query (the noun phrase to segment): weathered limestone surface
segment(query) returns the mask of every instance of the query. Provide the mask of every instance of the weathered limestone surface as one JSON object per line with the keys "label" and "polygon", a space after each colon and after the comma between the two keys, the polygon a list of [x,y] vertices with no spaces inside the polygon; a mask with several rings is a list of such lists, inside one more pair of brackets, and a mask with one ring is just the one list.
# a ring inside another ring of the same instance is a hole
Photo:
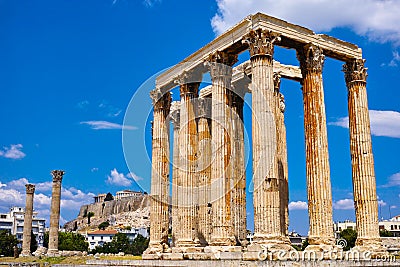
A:
{"label": "weathered limestone surface", "polygon": [[201,245],[207,245],[211,240],[212,223],[211,210],[209,203],[211,203],[211,165],[213,156],[211,149],[211,98],[199,99],[198,129],[198,164],[199,186],[199,191],[198,230],[198,234]]}
{"label": "weathered limestone surface", "polygon": [[379,234],[378,217],[378,201],[376,191],[376,184],[371,140],[370,123],[368,108],[366,86],[367,70],[364,65],[365,60],[353,60],[348,62],[344,66],[345,77],[348,90],[349,128],[350,132],[350,147],[352,163],[352,168],[353,190],[356,215],[357,234],[356,249],[377,252],[384,252]]}
{"label": "weathered limestone surface", "polygon": [[231,246],[237,243],[233,235],[233,229],[231,213],[231,202],[230,179],[227,175],[229,167],[230,155],[231,149],[228,136],[229,130],[226,122],[227,114],[227,100],[228,91],[231,87],[232,71],[232,66],[237,60],[237,55],[234,55],[222,52],[216,52],[210,56],[209,63],[212,82],[212,139],[214,147],[213,153],[214,157],[212,164],[211,175],[211,196],[213,223],[213,227],[210,246]]}
{"label": "weathered limestone surface", "polygon": [[35,189],[35,185],[31,184],[27,184],[25,185],[26,189],[26,201],[24,218],[23,239],[21,256],[31,256],[30,246],[31,244],[32,218],[33,212],[33,202]]}
{"label": "weathered limestone surface", "polygon": [[247,91],[248,81],[244,81],[241,83],[237,83],[233,89],[231,94],[232,100],[231,99],[232,135],[232,151],[233,149],[231,162],[232,178],[233,183],[232,188],[232,217],[234,233],[237,243],[244,246],[248,243],[246,239],[247,235],[246,206],[246,183],[245,160],[244,135],[243,109],[244,105],[244,96]]}
{"label": "weathered limestone surface", "polygon": [[267,243],[272,247],[279,244],[283,249],[291,250],[288,240],[285,236],[286,231],[281,228],[281,206],[277,167],[277,151],[276,112],[278,103],[274,94],[273,63],[272,59],[274,50],[274,44],[279,40],[279,36],[269,31],[257,30],[259,31],[252,31],[245,37],[245,41],[249,44],[252,68],[252,114],[253,136],[253,172],[254,194],[254,243]]}
{"label": "weathered limestone surface", "polygon": [[298,50],[298,57],[303,77],[304,127],[305,131],[306,153],[306,169],[308,196],[309,218],[309,241],[310,245],[327,245],[331,246],[335,244],[333,232],[332,197],[330,177],[326,118],[322,77],[322,70],[325,57],[319,47],[309,44],[302,49]]}
{"label": "weathered limestone surface", "polygon": [[180,176],[180,183],[178,184],[179,200],[178,204],[179,206],[179,225],[182,234],[177,237],[176,244],[177,247],[184,247],[199,246],[199,241],[197,234],[197,191],[198,187],[197,164],[198,136],[197,129],[196,114],[199,83],[199,78],[195,77],[190,73],[185,73],[180,78],[181,109],[180,114],[180,122],[179,143],[181,155],[180,158],[182,169],[179,174]]}
{"label": "weathered limestone surface", "polygon": [[51,173],[53,177],[52,196],[51,207],[50,220],[49,241],[48,254],[50,255],[58,253],[58,233],[59,229],[60,209],[61,187],[63,176],[65,172],[61,170],[53,170]]}
{"label": "weathered limestone surface", "polygon": [[[169,218],[168,214],[169,196],[169,126],[167,118],[170,112],[171,98],[171,94],[167,92],[163,94],[161,91],[153,91],[151,95],[153,100],[154,112],[154,119],[152,133],[153,137],[152,142],[152,167],[151,190],[150,227],[150,241],[148,249],[146,250],[144,254],[153,254],[167,252],[169,248],[168,243],[168,230]],[[143,255],[144,259],[147,255]]]}
{"label": "weathered limestone surface", "polygon": [[176,244],[177,237],[182,235],[180,233],[181,229],[179,221],[179,207],[178,184],[180,184],[180,170],[181,166],[180,161],[179,133],[180,129],[180,101],[176,101],[172,102],[170,114],[172,125],[173,123],[173,162],[172,185],[172,245],[175,246]]}
{"label": "weathered limestone surface", "polygon": [[284,119],[285,106],[284,97],[280,92],[280,81],[281,79],[279,74],[274,74],[274,84],[275,88],[274,95],[276,101],[277,101],[275,114],[276,116],[277,147],[277,159],[276,164],[278,179],[280,197],[280,216],[281,214],[280,222],[282,234],[283,232],[286,237],[288,234],[289,221],[288,206],[289,202],[288,179],[288,167],[287,154],[286,133],[286,129]]}

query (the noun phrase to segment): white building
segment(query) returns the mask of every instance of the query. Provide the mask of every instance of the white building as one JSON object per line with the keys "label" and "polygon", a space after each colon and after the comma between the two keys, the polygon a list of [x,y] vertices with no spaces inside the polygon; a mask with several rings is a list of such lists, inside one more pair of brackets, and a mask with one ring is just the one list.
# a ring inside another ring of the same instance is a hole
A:
{"label": "white building", "polygon": [[102,246],[106,243],[107,243],[111,242],[114,236],[114,235],[118,233],[116,230],[96,230],[98,231],[89,232],[87,233],[86,240],[89,244],[89,249],[91,250],[95,248],[97,246]]}
{"label": "white building", "polygon": [[[22,207],[12,207],[9,213],[0,213],[0,230],[8,230],[11,234],[15,235],[18,240],[22,242],[23,237],[24,215],[25,209]],[[45,229],[45,219],[37,217],[38,213],[39,212],[33,211],[32,226],[32,230],[37,239],[38,246],[43,246]]]}
{"label": "white building", "polygon": [[142,235],[143,237],[148,238],[149,236],[149,232],[148,234],[147,228],[140,228],[136,229],[130,229],[132,230],[120,229],[118,231],[119,233],[123,233],[127,235],[130,240],[133,241],[138,235]]}
{"label": "white building", "polygon": [[[393,233],[394,237],[400,237],[400,215],[389,220],[379,221],[379,230],[386,230],[392,233]],[[347,229],[351,229],[356,230],[356,223],[348,220],[347,221],[334,223],[334,227],[335,235],[336,238],[339,238],[339,234],[342,230]]]}
{"label": "white building", "polygon": [[140,192],[128,190],[124,190],[116,192],[116,195],[114,199],[117,200],[128,197],[133,197],[137,199],[141,198],[143,196],[143,192]]}

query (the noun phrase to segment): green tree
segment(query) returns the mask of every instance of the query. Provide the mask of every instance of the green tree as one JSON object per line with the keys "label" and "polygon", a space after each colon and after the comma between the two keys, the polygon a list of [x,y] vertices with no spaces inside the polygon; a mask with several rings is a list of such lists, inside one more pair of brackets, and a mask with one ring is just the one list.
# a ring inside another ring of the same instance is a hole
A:
{"label": "green tree", "polygon": [[37,250],[38,244],[36,238],[36,234],[35,236],[32,230],[31,233],[31,237],[30,250],[31,252],[35,252]]}
{"label": "green tree", "polygon": [[[59,232],[58,241],[58,246],[59,250],[74,251],[87,251],[88,249],[88,244],[86,241],[84,236],[80,234],[71,232]],[[44,238],[44,242],[43,246],[48,248],[49,233],[47,232],[46,231]]]}
{"label": "green tree", "polygon": [[8,230],[0,230],[0,255],[9,256],[11,256],[10,257],[14,255],[14,249],[13,249],[18,243],[18,242],[17,238],[13,235],[12,236]]}
{"label": "green tree", "polygon": [[102,230],[106,230],[104,229],[106,228],[110,225],[108,221],[105,221],[101,223],[98,227],[98,229]]}
{"label": "green tree", "polygon": [[394,236],[393,233],[392,233],[389,231],[385,229],[381,230],[380,231],[380,236],[383,237],[392,237]]}
{"label": "green tree", "polygon": [[301,248],[302,251],[306,250],[305,249],[309,244],[308,238],[306,238],[303,242]]}
{"label": "green tree", "polygon": [[143,253],[147,248],[149,243],[149,239],[146,238],[139,234],[133,241],[131,244],[131,247],[130,245],[129,250],[125,251],[125,253],[135,255],[142,255]]}
{"label": "green tree", "polygon": [[114,200],[114,199],[113,195],[109,192],[108,192],[104,200],[106,203],[106,201],[110,201]]}
{"label": "green tree", "polygon": [[349,229],[346,229],[342,230],[339,234],[341,238],[346,240],[347,244],[346,247],[343,248],[343,250],[347,251],[351,248],[355,246],[355,242],[357,238],[357,233],[355,230],[351,229],[347,228]]}

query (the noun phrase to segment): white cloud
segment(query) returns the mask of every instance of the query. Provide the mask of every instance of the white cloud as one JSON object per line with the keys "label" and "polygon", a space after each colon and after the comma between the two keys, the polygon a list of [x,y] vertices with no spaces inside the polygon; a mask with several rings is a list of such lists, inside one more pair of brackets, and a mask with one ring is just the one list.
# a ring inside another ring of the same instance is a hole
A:
{"label": "white cloud", "polygon": [[354,200],[352,199],[341,199],[343,200],[339,200],[333,203],[333,208],[339,210],[349,210],[354,209]]}
{"label": "white cloud", "polygon": [[97,172],[99,169],[95,167],[91,169],[91,172]]}
{"label": "white cloud", "polygon": [[294,202],[290,202],[288,206],[289,208],[289,210],[306,210],[308,209],[308,205],[307,202],[301,201],[292,201]]}
{"label": "white cloud", "polygon": [[[400,138],[400,112],[394,111],[390,111],[370,110],[371,134],[375,136],[382,136],[396,138]],[[339,126],[344,128],[348,128],[349,121],[348,117],[343,117],[338,119],[334,122],[330,122],[329,125]]]}
{"label": "white cloud", "polygon": [[400,62],[400,55],[398,51],[393,51],[393,59],[389,62],[388,66],[393,67],[397,67],[399,62]]}
{"label": "white cloud", "polygon": [[16,190],[25,192],[26,188],[25,185],[30,183],[29,182],[26,178],[19,178],[21,179],[13,180],[7,183],[7,188],[11,188]]}
{"label": "white cloud", "polygon": [[0,188],[5,187],[6,187],[6,184],[4,184],[0,182]]}
{"label": "white cloud", "polygon": [[378,200],[378,205],[383,207],[387,205],[387,203],[382,200]]}
{"label": "white cloud", "polygon": [[395,205],[390,206],[391,209],[397,209],[397,206]]}
{"label": "white cloud", "polygon": [[115,167],[111,172],[106,181],[107,183],[111,185],[124,186],[129,186],[133,183],[132,182],[130,174],[125,175],[122,173],[118,173],[118,172]]}
{"label": "white cloud", "polygon": [[400,44],[400,29],[398,26],[400,23],[400,1],[382,0],[355,0],[351,1],[343,0],[337,0],[333,1],[327,0],[287,0],[283,1],[267,0],[216,0],[218,5],[218,12],[213,18],[211,23],[215,33],[220,34],[250,14],[254,14],[260,12],[297,24],[307,27],[315,31],[329,31],[334,28],[339,27],[348,27],[358,34],[363,36],[367,36],[370,40],[381,42],[392,42],[396,44]]}
{"label": "white cloud", "polygon": [[95,130],[112,129],[118,129],[131,130],[135,130],[138,128],[133,126],[123,125],[119,124],[105,121],[83,121],[85,122],[80,122],[80,124],[85,124],[91,126],[91,128]]}
{"label": "white cloud", "polygon": [[398,173],[396,173],[390,176],[388,180],[388,183],[382,186],[383,187],[389,187],[400,186],[400,172]]}
{"label": "white cloud", "polygon": [[23,146],[22,144],[13,144],[9,146],[11,147],[4,147],[3,150],[0,150],[0,157],[3,157],[13,159],[21,159],[25,157],[26,155],[25,153],[20,150],[24,147]]}
{"label": "white cloud", "polygon": [[24,201],[25,194],[22,194],[18,191],[14,189],[6,189],[0,188],[0,208],[4,211],[8,211],[9,208],[16,205],[24,205]]}

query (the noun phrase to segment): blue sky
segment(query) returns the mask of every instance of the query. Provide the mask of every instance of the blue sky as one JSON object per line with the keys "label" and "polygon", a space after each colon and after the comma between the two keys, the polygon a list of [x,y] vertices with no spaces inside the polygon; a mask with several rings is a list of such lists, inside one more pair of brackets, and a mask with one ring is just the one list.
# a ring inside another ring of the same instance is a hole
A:
{"label": "blue sky", "polygon": [[[94,194],[130,188],[136,190],[140,189],[136,181],[147,191],[150,177],[149,150],[150,146],[149,129],[151,100],[148,96],[155,74],[177,63],[215,38],[215,36],[251,13],[264,12],[356,44],[362,48],[369,74],[367,86],[372,125],[376,175],[381,209],[380,218],[389,219],[389,207],[392,216],[400,214],[400,165],[397,153],[400,149],[400,94],[398,82],[400,61],[400,4],[394,1],[358,0],[351,3],[341,0],[335,2],[303,0],[273,1],[204,0],[198,1],[158,0],[66,0],[52,1],[0,0],[0,122],[2,126],[0,133],[0,212],[4,212],[12,205],[24,205],[24,186],[26,182],[36,183],[35,209],[44,217],[48,217],[51,191],[51,169],[62,169],[66,171],[63,183],[62,222],[73,218],[82,204],[90,202]],[[348,130],[346,126],[347,106],[347,94],[340,62],[327,58],[324,70],[324,79],[334,211],[334,220],[354,219]],[[281,87],[286,99],[286,120],[288,144],[291,229],[307,234],[307,224],[303,116],[302,98],[299,83],[283,81]],[[294,51],[276,48],[276,59],[284,63],[298,65]],[[248,109],[245,113],[246,127],[250,127],[250,113]],[[251,194],[248,195],[248,207],[251,215]],[[243,54],[239,59],[246,60],[249,54]],[[247,177],[251,178],[251,168],[247,169]],[[252,215],[248,227],[252,229]]]}

